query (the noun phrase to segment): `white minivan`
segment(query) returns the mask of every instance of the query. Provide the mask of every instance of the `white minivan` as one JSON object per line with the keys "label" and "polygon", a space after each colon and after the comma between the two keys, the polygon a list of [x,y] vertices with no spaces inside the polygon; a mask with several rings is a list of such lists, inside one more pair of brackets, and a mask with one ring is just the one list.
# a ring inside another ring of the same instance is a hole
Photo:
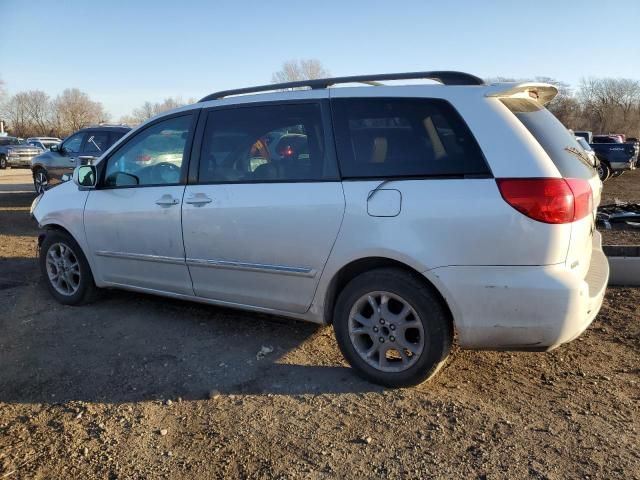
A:
{"label": "white minivan", "polygon": [[[40,265],[50,291],[59,302],[75,305],[90,300],[97,287],[123,289],[287,316],[333,326],[340,349],[355,370],[369,380],[389,386],[414,385],[432,376],[444,362],[454,339],[461,348],[548,351],[579,336],[601,308],[609,271],[594,220],[602,186],[595,169],[572,135],[544,106],[558,92],[553,85],[534,83],[487,84],[471,74],[442,71],[322,79],[220,92],[147,121],[107,150],[94,165],[77,167],[73,179],[37,197],[31,210],[44,232],[40,238]],[[432,79],[441,84],[384,85],[385,80]]]}

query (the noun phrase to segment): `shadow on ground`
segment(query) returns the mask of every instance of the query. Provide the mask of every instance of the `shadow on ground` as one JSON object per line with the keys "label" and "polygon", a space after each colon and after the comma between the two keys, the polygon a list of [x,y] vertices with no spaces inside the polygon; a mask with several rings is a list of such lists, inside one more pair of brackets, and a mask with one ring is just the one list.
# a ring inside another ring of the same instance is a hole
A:
{"label": "shadow on ground", "polygon": [[[30,283],[26,285],[0,289],[0,302],[5,313],[0,321],[0,363],[3,367],[0,376],[0,402],[45,403],[73,400],[104,402],[127,402],[165,398],[203,399],[214,389],[221,393],[292,394],[371,391],[380,389],[355,377],[350,369],[341,366],[339,353],[324,366],[296,351],[305,343],[319,336],[324,341],[332,341],[331,332],[319,326],[280,318],[119,291],[106,292],[93,304],[80,307],[60,306],[52,300],[42,283]],[[21,262],[36,262],[32,259],[17,259]]]}

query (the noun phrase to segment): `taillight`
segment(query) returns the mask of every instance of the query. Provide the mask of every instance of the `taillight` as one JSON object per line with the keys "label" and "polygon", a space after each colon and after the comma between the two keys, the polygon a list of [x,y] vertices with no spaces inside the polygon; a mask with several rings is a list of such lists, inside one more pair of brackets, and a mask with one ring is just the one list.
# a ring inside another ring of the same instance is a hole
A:
{"label": "taillight", "polygon": [[549,224],[561,224],[574,222],[590,214],[593,208],[593,199],[590,185],[587,180],[577,179],[549,178],[511,178],[507,179],[495,179],[501,194],[505,201],[514,208],[532,219]]}

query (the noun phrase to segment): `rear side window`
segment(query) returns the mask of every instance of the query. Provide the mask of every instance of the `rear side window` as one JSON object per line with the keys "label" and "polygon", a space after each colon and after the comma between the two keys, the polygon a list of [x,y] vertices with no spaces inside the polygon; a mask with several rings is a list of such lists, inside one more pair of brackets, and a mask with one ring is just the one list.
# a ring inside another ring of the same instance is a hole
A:
{"label": "rear side window", "polygon": [[199,179],[200,183],[225,182],[249,183],[254,182],[318,181],[338,178],[335,162],[326,145],[320,104],[315,103],[305,104],[286,104],[214,110],[208,114],[199,166]]}
{"label": "rear side window", "polygon": [[422,177],[428,176],[491,175],[480,149],[463,120],[448,102],[436,99],[349,98],[332,100],[335,136],[342,177],[348,178]]}
{"label": "rear side window", "polygon": [[582,153],[582,148],[573,135],[552,113],[534,101],[521,98],[506,98],[501,100],[529,131],[543,148],[556,166],[562,177],[573,178],[590,179],[595,173],[588,157]]}
{"label": "rear side window", "polygon": [[99,155],[103,152],[108,148],[108,132],[94,131],[96,132],[89,132],[87,139],[85,143],[84,152],[92,154]]}

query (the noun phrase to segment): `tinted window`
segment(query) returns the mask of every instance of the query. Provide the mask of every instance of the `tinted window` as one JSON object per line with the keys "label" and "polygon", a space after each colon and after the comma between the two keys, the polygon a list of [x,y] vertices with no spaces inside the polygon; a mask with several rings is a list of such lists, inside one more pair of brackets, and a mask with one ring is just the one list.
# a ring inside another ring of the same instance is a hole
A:
{"label": "tinted window", "polygon": [[588,158],[584,154],[580,155],[582,148],[577,142],[574,135],[549,111],[535,102],[527,99],[508,98],[501,100],[530,132],[546,152],[556,166],[561,175],[566,178],[577,178],[590,179],[595,173]]}
{"label": "tinted window", "polygon": [[344,178],[416,177],[438,175],[490,174],[477,144],[457,112],[445,101],[430,99],[412,99],[358,98],[332,100],[335,134],[341,171]]}
{"label": "tinted window", "polygon": [[180,180],[186,144],[192,121],[192,114],[168,119],[152,125],[146,128],[131,138],[119,148],[108,158],[105,175],[105,186],[155,185],[178,184]]}
{"label": "tinted window", "polygon": [[115,131],[111,131],[109,137],[109,142],[107,148],[111,147],[114,144],[128,132],[124,131],[123,132]]}
{"label": "tinted window", "polygon": [[98,156],[108,148],[108,132],[95,131],[97,132],[87,132],[87,139],[84,148],[84,153],[93,154]]}
{"label": "tinted window", "polygon": [[336,179],[337,175],[335,164],[326,152],[320,104],[290,104],[215,110],[208,114],[204,136],[199,169],[199,182],[246,182]]}
{"label": "tinted window", "polygon": [[76,133],[68,138],[63,142],[62,147],[66,153],[79,153],[85,135],[84,131],[80,133]]}

